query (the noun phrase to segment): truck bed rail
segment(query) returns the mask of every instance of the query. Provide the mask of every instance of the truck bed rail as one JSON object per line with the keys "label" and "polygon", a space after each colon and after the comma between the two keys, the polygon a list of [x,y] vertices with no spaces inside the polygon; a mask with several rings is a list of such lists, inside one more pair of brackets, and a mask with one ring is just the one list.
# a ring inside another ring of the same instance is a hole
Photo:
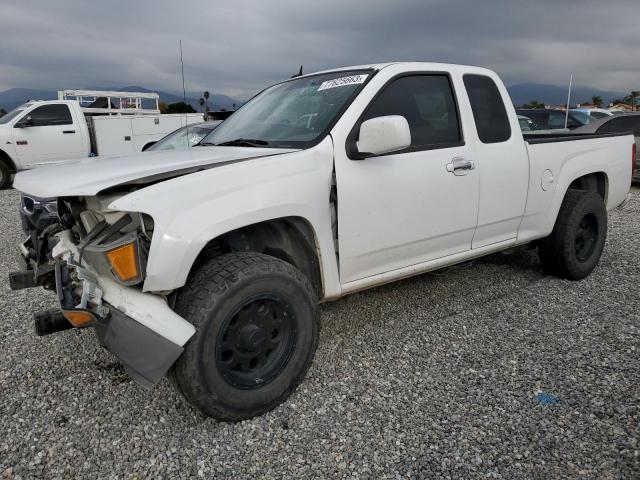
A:
{"label": "truck bed rail", "polygon": [[523,134],[524,140],[530,144],[539,144],[561,142],[592,139],[599,138],[617,137],[618,136],[632,135],[632,132],[615,132],[611,133],[579,133],[581,134],[573,133],[567,133],[555,135],[551,134]]}

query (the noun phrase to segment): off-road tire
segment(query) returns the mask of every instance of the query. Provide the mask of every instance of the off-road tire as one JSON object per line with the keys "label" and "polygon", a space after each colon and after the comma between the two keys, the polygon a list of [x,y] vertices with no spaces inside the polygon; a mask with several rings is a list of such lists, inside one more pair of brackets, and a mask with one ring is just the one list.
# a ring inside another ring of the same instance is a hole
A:
{"label": "off-road tire", "polygon": [[9,167],[6,162],[0,159],[0,190],[5,189],[9,187],[11,183],[11,171]]}
{"label": "off-road tire", "polygon": [[[237,421],[250,418],[267,412],[286,400],[301,382],[312,362],[318,344],[319,328],[318,302],[314,289],[306,276],[290,264],[271,256],[254,253],[232,253],[213,258],[202,265],[190,277],[179,293],[174,310],[196,327],[196,332],[185,346],[185,350],[172,369],[172,380],[187,401],[206,415],[225,421]],[[243,311],[239,306],[263,295],[273,295],[283,299],[289,309],[288,321],[295,324],[294,333],[289,336],[294,339],[291,352],[273,378],[263,385],[240,388],[229,383],[228,377],[224,377],[226,366],[220,362],[220,339],[224,338],[231,318]]]}
{"label": "off-road tire", "polygon": [[[561,207],[553,230],[550,236],[541,241],[538,246],[538,254],[544,273],[572,280],[579,280],[584,278],[592,272],[598,263],[604,247],[607,231],[607,214],[605,205],[601,197],[593,192],[569,189],[566,194]],[[579,248],[583,222],[594,225],[596,230],[593,234],[593,245],[584,252]]]}

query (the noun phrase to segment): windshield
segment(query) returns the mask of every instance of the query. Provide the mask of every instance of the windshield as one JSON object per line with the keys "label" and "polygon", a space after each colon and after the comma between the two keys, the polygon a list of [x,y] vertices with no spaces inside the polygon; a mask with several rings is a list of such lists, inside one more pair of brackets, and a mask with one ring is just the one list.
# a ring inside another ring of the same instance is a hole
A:
{"label": "windshield", "polygon": [[213,122],[209,125],[191,125],[183,127],[167,135],[146,150],[147,151],[154,151],[180,149],[184,149],[189,148],[197,144],[221,122],[217,122]]}
{"label": "windshield", "polygon": [[285,148],[305,148],[311,145],[322,136],[341,112],[356,95],[372,72],[368,70],[334,72],[290,80],[273,86],[260,93],[226,120],[215,130],[202,141],[200,145],[234,145]]}
{"label": "windshield", "polygon": [[23,105],[12,110],[1,117],[0,118],[0,124],[6,124],[8,123],[19,115],[24,111],[25,107],[24,105]]}

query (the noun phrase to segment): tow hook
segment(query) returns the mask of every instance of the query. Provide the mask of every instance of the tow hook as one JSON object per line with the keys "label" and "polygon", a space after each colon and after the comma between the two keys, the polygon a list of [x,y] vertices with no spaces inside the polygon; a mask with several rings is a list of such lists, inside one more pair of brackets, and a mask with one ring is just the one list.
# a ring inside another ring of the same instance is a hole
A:
{"label": "tow hook", "polygon": [[73,326],[64,316],[62,310],[58,308],[53,308],[55,309],[44,310],[34,313],[33,316],[35,328],[35,333],[39,336],[43,336],[73,328]]}
{"label": "tow hook", "polygon": [[25,271],[18,271],[9,273],[9,282],[11,290],[15,291],[28,288],[32,288],[38,286],[33,271],[29,270]]}

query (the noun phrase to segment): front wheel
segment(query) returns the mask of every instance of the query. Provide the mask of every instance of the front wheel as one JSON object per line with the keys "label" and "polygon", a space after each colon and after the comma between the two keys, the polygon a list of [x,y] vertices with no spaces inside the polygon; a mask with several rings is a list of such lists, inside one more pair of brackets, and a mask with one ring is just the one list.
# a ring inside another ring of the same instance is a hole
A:
{"label": "front wheel", "polygon": [[276,258],[256,253],[233,253],[214,258],[203,265],[190,278],[178,297],[174,310],[196,326],[197,331],[187,344],[172,373],[176,384],[186,399],[205,414],[221,420],[237,421],[265,413],[286,400],[303,379],[313,359],[318,342],[319,330],[317,298],[309,280],[293,266]]}
{"label": "front wheel", "polygon": [[543,269],[547,273],[572,280],[579,280],[590,274],[596,266],[601,256],[605,243],[607,231],[607,214],[605,205],[601,197],[597,193],[577,190],[568,190],[561,206],[553,231],[550,236],[541,241],[538,247],[538,253]]}

